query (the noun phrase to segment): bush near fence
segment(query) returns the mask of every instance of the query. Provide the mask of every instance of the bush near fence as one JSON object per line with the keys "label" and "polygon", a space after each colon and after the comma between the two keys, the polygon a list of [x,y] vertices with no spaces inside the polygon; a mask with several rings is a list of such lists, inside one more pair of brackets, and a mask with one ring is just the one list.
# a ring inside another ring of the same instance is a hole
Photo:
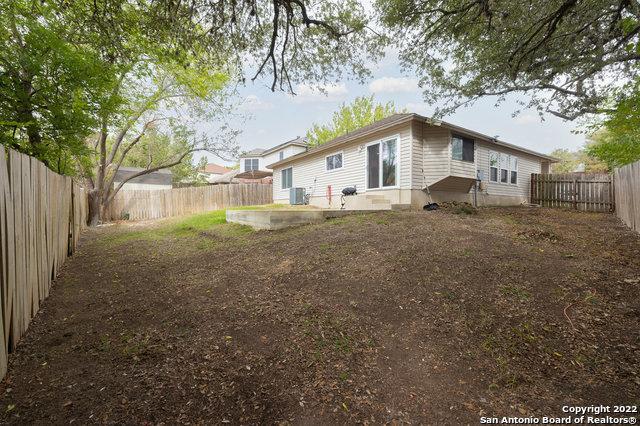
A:
{"label": "bush near fence", "polygon": [[0,146],[0,284],[1,288],[0,321],[0,378],[7,373],[7,354],[12,351],[26,330],[32,317],[37,313],[41,301],[48,296],[52,281],[65,260],[76,248],[80,232],[85,228],[87,220],[87,197],[85,191],[68,177],[57,174],[50,170],[42,163],[34,158]]}
{"label": "bush near fence", "polygon": [[103,219],[107,221],[124,219],[135,220],[164,218],[223,209],[229,207],[251,205],[269,204],[273,202],[271,184],[228,184],[226,185],[219,185],[153,190],[130,190],[122,189],[116,194]]}
{"label": "bush near fence", "polygon": [[616,210],[617,214],[626,225],[640,233],[640,161],[639,161],[614,170],[615,194]]}

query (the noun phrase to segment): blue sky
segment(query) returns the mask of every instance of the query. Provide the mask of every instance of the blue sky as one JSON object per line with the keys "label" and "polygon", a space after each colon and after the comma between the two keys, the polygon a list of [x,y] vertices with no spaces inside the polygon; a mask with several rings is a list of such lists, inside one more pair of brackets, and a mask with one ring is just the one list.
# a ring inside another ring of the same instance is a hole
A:
{"label": "blue sky", "polygon": [[[240,109],[245,115],[245,119],[232,121],[232,125],[243,131],[238,140],[241,150],[249,150],[253,148],[267,148],[299,136],[304,136],[313,123],[324,123],[330,120],[333,112],[344,102],[348,103],[356,97],[374,95],[377,102],[393,101],[399,109],[405,108],[410,112],[431,116],[434,108],[425,104],[422,99],[422,90],[417,86],[415,77],[400,72],[400,66],[393,52],[374,67],[373,77],[363,84],[347,80],[326,87],[328,94],[323,94],[307,85],[298,85],[296,97],[280,92],[270,92],[267,80],[258,81],[239,88]],[[545,121],[541,121],[535,111],[523,110],[517,117],[512,117],[512,113],[517,110],[517,96],[510,96],[499,107],[495,107],[495,98],[487,98],[444,118],[448,122],[492,136],[497,136],[502,140],[546,154],[556,148],[578,149],[584,142],[584,135],[571,133],[577,127],[577,123],[567,122],[550,115],[545,116]],[[221,164],[229,164],[212,155],[208,155],[209,161]]]}

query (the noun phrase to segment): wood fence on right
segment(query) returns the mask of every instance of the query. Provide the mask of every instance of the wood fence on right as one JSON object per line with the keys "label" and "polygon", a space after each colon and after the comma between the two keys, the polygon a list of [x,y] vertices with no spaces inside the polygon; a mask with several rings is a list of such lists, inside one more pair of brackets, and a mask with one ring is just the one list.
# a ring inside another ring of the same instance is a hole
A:
{"label": "wood fence on right", "polygon": [[38,160],[0,145],[0,291],[1,295],[0,312],[0,378],[6,374],[8,353],[12,351],[37,312],[43,299],[47,297],[52,283],[64,261],[75,250],[81,231],[86,227],[87,215],[87,197],[85,191],[68,177],[54,173]]}
{"label": "wood fence on right", "polygon": [[616,213],[626,225],[640,233],[640,161],[639,161],[614,170],[615,193]]}
{"label": "wood fence on right", "polygon": [[194,187],[152,190],[130,190],[122,189],[115,196],[103,220],[109,221],[125,219],[132,220],[154,219],[192,214],[222,209],[235,206],[269,204],[273,202],[271,184],[229,184],[225,185],[214,185]]}
{"label": "wood fence on right", "polygon": [[568,173],[566,174],[531,174],[531,203],[547,207],[569,208],[584,211],[610,212],[615,210],[614,182],[611,175],[603,173]]}

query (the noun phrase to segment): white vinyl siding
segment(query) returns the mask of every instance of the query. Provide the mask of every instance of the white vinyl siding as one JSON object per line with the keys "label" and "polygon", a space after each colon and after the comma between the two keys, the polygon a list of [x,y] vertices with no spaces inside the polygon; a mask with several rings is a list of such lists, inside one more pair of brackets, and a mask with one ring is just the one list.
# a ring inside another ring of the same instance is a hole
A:
{"label": "white vinyl siding", "polygon": [[[401,188],[409,189],[411,179],[410,172],[410,127],[408,123],[387,130],[375,133],[348,143],[339,147],[343,155],[343,168],[330,171],[326,171],[325,156],[337,152],[329,150],[297,160],[293,163],[295,170],[295,179],[294,186],[306,188],[306,193],[314,197],[326,197],[328,184],[332,187],[333,204],[339,205],[339,198],[342,188],[356,186],[358,193],[364,193],[366,189],[366,170],[365,166],[366,150],[366,145],[371,142],[383,140],[399,135],[399,142],[397,163],[399,167],[397,178]],[[273,194],[274,200],[289,200],[289,190],[282,190],[280,170],[285,167],[290,167],[286,164],[274,170]],[[384,187],[378,190],[385,191]]]}
{"label": "white vinyl siding", "polygon": [[423,168],[423,129],[424,125],[420,122],[414,121],[411,128],[411,136],[412,140],[410,152],[411,152],[411,189],[421,189],[424,187]]}
{"label": "white vinyl siding", "polygon": [[423,168],[427,184],[432,184],[445,177],[450,174],[449,148],[450,132],[446,129],[439,127],[425,124],[423,130],[423,137],[424,141],[423,150]]}
{"label": "white vinyl siding", "polygon": [[[497,146],[488,142],[481,141],[477,141],[476,158],[477,167],[484,172],[484,177],[486,184],[486,193],[490,195],[505,196],[512,196],[529,197],[530,193],[530,179],[532,173],[541,173],[541,159],[532,155],[506,147]],[[500,152],[517,158],[517,184],[510,184],[510,172],[508,175],[508,183],[500,183]],[[490,181],[489,152],[498,153],[498,182],[494,182]]]}

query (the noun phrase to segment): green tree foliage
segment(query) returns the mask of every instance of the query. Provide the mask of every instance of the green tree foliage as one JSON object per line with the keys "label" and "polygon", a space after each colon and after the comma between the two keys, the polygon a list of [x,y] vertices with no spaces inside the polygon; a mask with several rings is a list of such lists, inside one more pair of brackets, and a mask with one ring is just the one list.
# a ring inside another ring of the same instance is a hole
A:
{"label": "green tree foliage", "polygon": [[640,73],[638,62],[640,58],[640,9],[637,1],[599,0],[542,0],[522,1],[500,0],[492,1],[458,0],[375,0],[382,20],[399,42],[403,64],[415,69],[428,102],[444,101],[436,113],[442,115],[485,96],[498,96],[498,103],[509,93],[516,92],[528,94],[521,106],[535,109],[541,114],[550,113],[568,120],[608,110],[607,103],[624,85],[636,79]]}
{"label": "green tree foliage", "polygon": [[619,96],[612,113],[608,113],[603,125],[603,129],[595,134],[593,138],[594,142],[588,149],[589,153],[607,163],[610,168],[619,167],[640,160],[640,79],[627,87],[627,91]]}
{"label": "green tree foliage", "polygon": [[95,106],[100,94],[110,83],[111,74],[96,51],[70,41],[75,24],[71,15],[48,2],[34,2],[26,0],[0,0],[0,29],[0,130],[0,142],[13,148],[39,158],[56,171],[67,173],[73,170],[74,158],[87,155],[84,139],[96,128]]}
{"label": "green tree foliage", "polygon": [[183,128],[173,130],[168,132],[156,127],[150,127],[124,159],[122,166],[138,167],[143,169],[160,167],[171,162],[186,152],[188,153],[180,163],[170,167],[174,183],[201,183],[205,180],[198,173],[206,164],[206,157],[203,157],[204,163],[194,164],[193,152],[190,152],[192,133]]}
{"label": "green tree foliage", "polygon": [[561,161],[552,165],[553,173],[568,173],[580,170],[589,173],[596,173],[607,172],[608,168],[607,164],[594,157],[589,154],[588,150],[591,142],[588,142],[583,149],[575,151],[571,151],[567,149],[556,149],[549,154]]}
{"label": "green tree foliage", "polygon": [[320,124],[314,123],[306,135],[308,143],[313,146],[321,145],[337,137],[392,115],[398,112],[393,102],[389,102],[385,104],[375,103],[373,95],[369,97],[356,97],[351,104],[342,103],[338,111],[334,112],[331,122],[326,124]]}

